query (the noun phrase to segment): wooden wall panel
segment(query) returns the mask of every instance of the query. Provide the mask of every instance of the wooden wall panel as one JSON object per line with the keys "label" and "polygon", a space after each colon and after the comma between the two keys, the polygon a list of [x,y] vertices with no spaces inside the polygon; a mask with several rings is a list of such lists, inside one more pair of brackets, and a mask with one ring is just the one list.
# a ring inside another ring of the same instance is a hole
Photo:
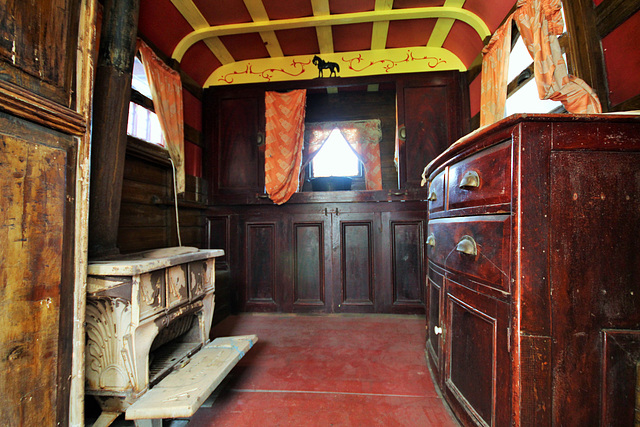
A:
{"label": "wooden wall panel", "polygon": [[352,221],[341,219],[339,231],[341,268],[339,269],[342,294],[339,299],[338,306],[345,308],[349,306],[373,306],[374,302],[373,244],[372,221]]}
{"label": "wooden wall panel", "polygon": [[229,245],[230,239],[230,221],[229,216],[208,216],[206,219],[206,234],[207,236],[206,247],[212,249],[221,249],[225,251],[224,256],[216,258],[216,265],[227,263],[230,249]]}
{"label": "wooden wall panel", "polygon": [[304,223],[302,224],[294,224],[294,258],[295,269],[294,278],[294,306],[317,306],[324,307],[325,301],[325,231],[323,223]]}
{"label": "wooden wall panel", "polygon": [[423,262],[423,221],[392,221],[391,226],[392,252],[392,260],[391,260],[393,283],[393,305],[415,304],[422,305]]}
{"label": "wooden wall panel", "polygon": [[63,105],[69,106],[72,71],[75,63],[75,47],[77,31],[76,25],[69,25],[76,22],[79,8],[77,0],[57,0],[41,1],[36,4],[22,0],[7,0],[0,3],[0,73],[11,82],[32,92]]}
{"label": "wooden wall panel", "polygon": [[71,279],[65,276],[65,238],[72,238],[73,232],[65,223],[68,197],[72,197],[74,175],[67,176],[69,164],[74,164],[73,152],[60,145],[61,141],[71,147],[72,138],[47,132],[35,127],[19,125],[2,115],[0,121],[2,132],[0,136],[0,196],[3,201],[0,210],[0,327],[0,393],[3,403],[0,407],[0,418],[4,425],[56,425],[57,412],[68,408],[68,395],[61,394],[63,389],[67,391],[70,359],[70,343],[63,342],[72,325],[59,324],[60,319],[68,320],[66,312],[61,314],[71,299],[68,293]]}
{"label": "wooden wall panel", "polygon": [[246,239],[245,250],[246,252],[247,304],[256,304],[264,306],[273,306],[275,309],[276,299],[276,260],[277,256],[276,249],[276,225],[273,223],[246,223],[245,233]]}
{"label": "wooden wall panel", "polygon": [[[263,171],[263,165],[259,162],[257,146],[256,147],[260,112],[258,98],[239,98],[235,99],[220,99],[220,118],[219,141],[222,141],[219,148],[220,154],[218,166],[218,187],[220,191],[252,192],[260,190],[259,171]],[[259,99],[264,103],[264,98]]]}

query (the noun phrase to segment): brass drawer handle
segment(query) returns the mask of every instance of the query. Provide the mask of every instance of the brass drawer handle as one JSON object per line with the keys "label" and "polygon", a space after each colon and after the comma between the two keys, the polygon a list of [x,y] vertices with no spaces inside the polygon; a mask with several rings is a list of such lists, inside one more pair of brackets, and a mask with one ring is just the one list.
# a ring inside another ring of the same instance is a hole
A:
{"label": "brass drawer handle", "polygon": [[429,235],[426,242],[428,246],[435,247],[436,243],[436,240],[434,235],[433,233]]}
{"label": "brass drawer handle", "polygon": [[471,236],[465,235],[461,239],[457,245],[456,248],[457,251],[468,255],[477,256],[477,245],[475,241]]}
{"label": "brass drawer handle", "polygon": [[432,190],[429,195],[428,199],[426,200],[431,201],[435,201],[437,200],[437,196],[436,192]]}
{"label": "brass drawer handle", "polygon": [[480,183],[480,179],[478,173],[474,171],[468,171],[462,178],[458,187],[464,189],[471,188],[475,188],[479,187]]}

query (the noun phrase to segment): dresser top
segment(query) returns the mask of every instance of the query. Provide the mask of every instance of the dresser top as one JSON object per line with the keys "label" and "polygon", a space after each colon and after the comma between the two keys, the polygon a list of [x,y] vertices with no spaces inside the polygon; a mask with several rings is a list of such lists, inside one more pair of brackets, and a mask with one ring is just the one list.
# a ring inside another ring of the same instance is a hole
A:
{"label": "dresser top", "polygon": [[[427,178],[437,169],[461,153],[471,151],[477,146],[481,146],[483,142],[487,142],[491,145],[490,139],[494,139],[499,135],[510,133],[513,128],[524,123],[545,123],[568,127],[578,124],[591,125],[607,125],[628,123],[633,124],[640,124],[640,112],[625,112],[613,114],[514,114],[490,125],[484,126],[468,134],[456,141],[425,167],[423,178]],[[493,143],[501,142],[497,140]]]}
{"label": "dresser top", "polygon": [[98,260],[89,260],[88,274],[96,276],[129,276],[146,273],[152,271],[180,264],[211,258],[218,257],[224,255],[223,249],[199,249],[195,247],[190,247],[182,246],[157,249],[129,254],[116,256]]}

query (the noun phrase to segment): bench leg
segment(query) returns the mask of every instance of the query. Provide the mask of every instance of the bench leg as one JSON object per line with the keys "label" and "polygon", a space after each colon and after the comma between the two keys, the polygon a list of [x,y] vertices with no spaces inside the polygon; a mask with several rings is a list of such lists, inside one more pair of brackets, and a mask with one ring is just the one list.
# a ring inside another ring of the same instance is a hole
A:
{"label": "bench leg", "polygon": [[102,411],[99,417],[95,422],[92,427],[107,427],[112,424],[115,419],[122,413],[120,412],[116,412]]}

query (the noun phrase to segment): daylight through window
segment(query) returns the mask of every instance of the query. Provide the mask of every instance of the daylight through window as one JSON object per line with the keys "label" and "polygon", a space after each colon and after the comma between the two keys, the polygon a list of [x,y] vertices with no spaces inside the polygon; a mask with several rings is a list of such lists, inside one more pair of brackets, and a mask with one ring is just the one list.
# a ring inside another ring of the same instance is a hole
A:
{"label": "daylight through window", "polygon": [[320,150],[311,161],[311,177],[346,176],[352,177],[361,175],[360,161],[339,130],[335,127]]}

